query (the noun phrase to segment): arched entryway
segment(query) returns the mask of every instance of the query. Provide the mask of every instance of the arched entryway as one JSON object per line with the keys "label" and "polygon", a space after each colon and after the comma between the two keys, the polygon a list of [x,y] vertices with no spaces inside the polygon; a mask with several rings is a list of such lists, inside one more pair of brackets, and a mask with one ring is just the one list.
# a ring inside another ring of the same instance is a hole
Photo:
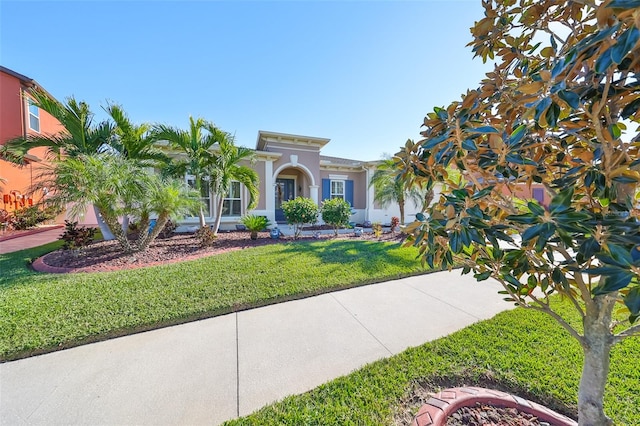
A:
{"label": "arched entryway", "polygon": [[277,223],[282,223],[286,222],[281,206],[283,202],[289,201],[301,196],[313,199],[317,204],[318,188],[315,184],[315,180],[311,172],[304,166],[300,164],[294,165],[290,163],[281,166],[275,171],[273,180],[274,184],[275,214],[275,219]]}

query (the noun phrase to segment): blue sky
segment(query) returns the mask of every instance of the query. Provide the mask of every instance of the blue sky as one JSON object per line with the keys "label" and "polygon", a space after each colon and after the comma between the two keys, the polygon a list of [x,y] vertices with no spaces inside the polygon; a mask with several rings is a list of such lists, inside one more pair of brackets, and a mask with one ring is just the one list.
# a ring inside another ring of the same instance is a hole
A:
{"label": "blue sky", "polygon": [[447,105],[468,88],[475,88],[491,65],[474,58],[467,44],[471,39],[469,28],[484,15],[480,0],[416,1],[181,1],[0,1],[0,64],[33,78],[60,100],[72,95],[89,103],[99,119],[106,118],[100,107],[110,101],[121,104],[134,122],[162,123],[186,128],[189,115],[204,117],[225,130],[235,134],[239,145],[254,147],[258,130],[331,138],[322,154],[366,160],[378,160],[383,153],[395,153],[407,138],[418,139],[423,116],[435,106]]}

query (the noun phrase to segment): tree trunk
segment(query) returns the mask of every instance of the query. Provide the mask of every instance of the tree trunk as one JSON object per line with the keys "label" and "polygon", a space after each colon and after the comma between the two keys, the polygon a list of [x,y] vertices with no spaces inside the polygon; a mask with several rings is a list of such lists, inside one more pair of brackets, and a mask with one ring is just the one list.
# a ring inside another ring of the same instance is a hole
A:
{"label": "tree trunk", "polygon": [[403,201],[399,203],[400,217],[400,222],[403,226],[405,223],[405,208],[404,201]]}
{"label": "tree trunk", "polygon": [[613,425],[612,420],[605,415],[603,407],[604,391],[609,371],[610,357],[610,352],[613,340],[613,336],[610,329],[613,309],[615,302],[615,297],[611,294],[594,296],[595,306],[592,313],[588,310],[584,320],[584,335],[583,348],[584,358],[582,374],[579,388],[578,401],[579,426],[594,426]]}
{"label": "tree trunk", "polygon": [[128,253],[132,252],[133,250],[125,233],[123,233],[119,223],[117,217],[113,216],[103,215],[104,220],[109,228],[113,229],[115,234],[114,238],[119,242],[125,252]]}
{"label": "tree trunk", "polygon": [[146,250],[149,246],[157,237],[165,226],[169,219],[169,215],[165,213],[161,213],[158,217],[155,225],[151,232],[148,232],[148,224],[145,233],[145,238],[140,241],[138,245],[138,251],[142,251]]}
{"label": "tree trunk", "polygon": [[101,214],[99,208],[95,205],[93,205],[94,212],[96,217],[97,223],[102,234],[104,240],[112,240],[116,238],[106,223]]}
{"label": "tree trunk", "polygon": [[200,206],[199,215],[199,220],[201,229],[202,228],[206,226],[206,222],[204,214],[204,210],[202,206]]}
{"label": "tree trunk", "polygon": [[216,215],[215,220],[213,226],[213,231],[214,235],[217,235],[219,227],[221,220],[223,201],[224,201],[222,197],[218,197],[217,196],[218,200],[216,204]]}

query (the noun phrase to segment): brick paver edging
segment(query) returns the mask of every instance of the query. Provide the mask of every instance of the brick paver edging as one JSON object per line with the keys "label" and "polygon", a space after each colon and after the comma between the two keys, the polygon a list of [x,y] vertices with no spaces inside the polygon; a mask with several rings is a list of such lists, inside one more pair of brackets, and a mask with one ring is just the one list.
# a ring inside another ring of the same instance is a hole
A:
{"label": "brick paver edging", "polygon": [[478,402],[499,407],[514,408],[522,412],[534,415],[541,421],[557,426],[577,426],[578,422],[534,402],[504,392],[476,387],[462,387],[447,389],[435,394],[422,406],[412,422],[412,426],[445,426],[447,417],[462,407],[474,405]]}
{"label": "brick paver edging", "polygon": [[34,270],[38,272],[49,273],[65,273],[76,272],[80,270],[80,268],[74,268],[56,267],[48,265],[43,261],[43,256],[36,259],[31,265]]}

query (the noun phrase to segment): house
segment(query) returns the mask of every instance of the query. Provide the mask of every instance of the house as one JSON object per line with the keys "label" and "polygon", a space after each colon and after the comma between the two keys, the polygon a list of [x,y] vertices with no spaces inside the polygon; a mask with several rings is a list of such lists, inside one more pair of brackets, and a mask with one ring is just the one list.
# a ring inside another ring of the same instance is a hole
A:
{"label": "house", "polygon": [[[35,89],[45,91],[36,81],[0,65],[0,145],[12,139],[31,135],[36,136],[40,134],[54,134],[63,130],[61,124],[54,118],[31,103],[30,92]],[[34,148],[26,157],[26,165],[22,167],[0,160],[0,190],[2,204],[1,208],[9,212],[38,203],[45,193],[30,194],[29,189],[38,173],[38,169],[45,163],[46,148]]]}
{"label": "house", "polygon": [[[322,149],[329,143],[331,139],[263,131],[259,130],[255,150],[255,162],[250,166],[258,173],[260,180],[260,198],[257,206],[252,212],[247,211],[249,192],[236,182],[224,199],[221,223],[221,229],[232,229],[242,216],[248,213],[266,216],[273,223],[284,223],[285,219],[281,206],[283,202],[300,196],[310,198],[319,206],[323,200],[338,197],[344,199],[351,204],[353,211],[352,222],[361,223],[368,221],[373,222],[390,223],[391,216],[399,216],[399,206],[392,205],[385,209],[374,202],[374,189],[368,185],[378,162],[371,162],[326,156],[321,154]],[[215,215],[213,197],[205,191],[202,198],[206,206],[207,220],[212,222]],[[411,220],[418,211],[412,203],[408,202],[405,207],[406,221]],[[197,217],[185,219],[184,225],[197,225]],[[193,183],[193,177],[186,176],[187,181]]]}

